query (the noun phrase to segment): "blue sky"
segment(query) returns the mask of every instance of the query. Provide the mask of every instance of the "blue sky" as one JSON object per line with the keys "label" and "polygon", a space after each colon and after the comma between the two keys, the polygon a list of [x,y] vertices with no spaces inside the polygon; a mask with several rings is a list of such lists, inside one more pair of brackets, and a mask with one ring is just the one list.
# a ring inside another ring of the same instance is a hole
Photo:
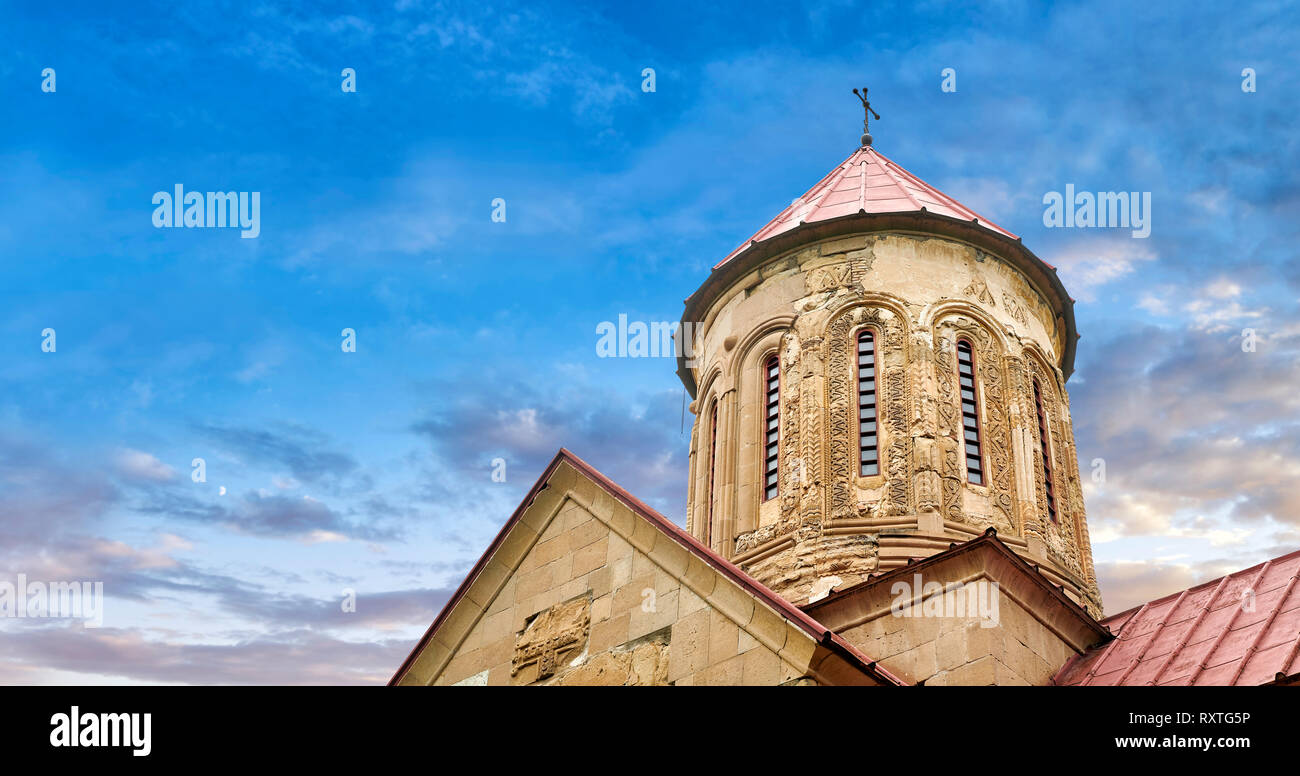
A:
{"label": "blue sky", "polygon": [[[1108,477],[1085,492],[1104,599],[1111,612],[1300,547],[1300,257],[1300,144],[1293,126],[1300,81],[1294,50],[1298,11],[1286,5],[996,3],[975,12],[955,4],[510,4],[400,2],[396,4],[156,5],[114,16],[98,3],[6,7],[0,49],[0,575],[104,580],[108,600],[102,629],[62,621],[0,620],[0,682],[376,682],[386,680],[555,451],[565,445],[672,518],[684,514],[687,436],[681,433],[682,390],[670,359],[597,359],[595,327],[604,320],[674,321],[711,266],[856,148],[861,109],[849,89],[866,83],[882,120],[872,124],[877,148],[909,170],[1014,232],[1059,271],[1078,304],[1078,368],[1069,385],[1082,465],[1103,457]],[[1070,183],[1080,190],[1152,192],[1152,236],[1136,241],[1124,230],[1045,229],[1041,197]],[[190,190],[260,191],[261,236],[242,240],[234,229],[154,229],[152,195],[180,183]],[[357,353],[340,351],[341,329],[357,331]],[[941,92],[941,70],[956,69],[957,92]],[[340,612],[344,588],[357,591],[357,613]],[[356,69],[356,93],[340,90],[342,68]],[[41,352],[41,330],[55,328],[57,352]],[[193,458],[206,460],[206,483],[190,480]],[[1244,327],[1257,330],[1256,352],[1241,351]],[[507,460],[506,483],[491,481],[495,457]],[[641,91],[643,68],[656,69],[656,92]],[[506,200],[506,222],[491,221],[493,199]],[[56,92],[40,89],[45,67],[56,70]],[[1256,92],[1241,90],[1246,67],[1256,70]]]}

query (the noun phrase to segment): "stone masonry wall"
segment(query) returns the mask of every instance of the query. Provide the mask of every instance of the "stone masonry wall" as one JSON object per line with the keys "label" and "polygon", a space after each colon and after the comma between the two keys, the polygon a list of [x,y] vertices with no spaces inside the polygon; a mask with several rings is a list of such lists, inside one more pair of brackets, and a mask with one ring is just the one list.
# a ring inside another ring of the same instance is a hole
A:
{"label": "stone masonry wall", "polygon": [[797,680],[805,674],[749,632],[758,625],[751,615],[748,629],[700,595],[572,499],[565,502],[491,602],[433,684],[536,685],[598,685],[729,684],[774,685]]}

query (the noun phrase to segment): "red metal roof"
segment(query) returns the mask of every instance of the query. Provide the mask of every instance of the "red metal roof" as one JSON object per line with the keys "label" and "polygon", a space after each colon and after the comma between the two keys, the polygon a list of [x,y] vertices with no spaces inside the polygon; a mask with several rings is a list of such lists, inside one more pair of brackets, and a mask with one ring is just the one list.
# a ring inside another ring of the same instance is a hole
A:
{"label": "red metal roof", "polygon": [[713,551],[683,529],[635,497],[583,460],[563,447],[554,458],[422,637],[389,681],[389,686],[398,684],[422,651],[486,565],[492,555],[537,496],[548,484],[549,479],[561,462],[567,462],[628,507],[757,598],[771,607],[814,639],[886,686],[906,686],[907,682],[896,676],[841,637]]}
{"label": "red metal roof", "polygon": [[1018,237],[971,210],[913,175],[870,146],[864,146],[855,151],[851,156],[714,267],[721,267],[751,245],[791,230],[802,224],[828,220],[861,212],[873,214],[898,213],[924,211],[965,221],[974,221],[986,229],[1013,239]]}
{"label": "red metal roof", "polygon": [[1071,660],[1053,678],[1057,685],[1260,685],[1300,672],[1300,550],[1102,620],[1118,637]]}

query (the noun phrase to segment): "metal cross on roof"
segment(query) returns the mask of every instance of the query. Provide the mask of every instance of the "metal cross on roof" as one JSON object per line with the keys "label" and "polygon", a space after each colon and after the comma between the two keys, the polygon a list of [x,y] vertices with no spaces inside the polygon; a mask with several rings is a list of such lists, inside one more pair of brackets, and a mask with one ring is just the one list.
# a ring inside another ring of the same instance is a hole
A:
{"label": "metal cross on roof", "polygon": [[869,120],[872,115],[879,121],[881,117],[872,109],[870,103],[867,98],[867,87],[863,87],[860,93],[855,87],[852,92],[859,97],[864,109],[864,118],[863,133],[861,139],[861,145],[864,147],[872,145],[872,137],[869,132]]}

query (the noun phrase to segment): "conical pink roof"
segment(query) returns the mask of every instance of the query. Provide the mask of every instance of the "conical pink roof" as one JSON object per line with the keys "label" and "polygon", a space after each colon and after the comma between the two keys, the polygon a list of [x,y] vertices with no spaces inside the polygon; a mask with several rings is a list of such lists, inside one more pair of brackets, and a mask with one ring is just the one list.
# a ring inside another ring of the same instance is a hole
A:
{"label": "conical pink roof", "polygon": [[900,213],[924,211],[965,221],[974,221],[984,228],[1013,239],[1018,237],[981,216],[913,175],[870,146],[863,146],[713,268],[719,268],[752,245],[793,229],[801,224],[828,220],[861,212],[872,214]]}

